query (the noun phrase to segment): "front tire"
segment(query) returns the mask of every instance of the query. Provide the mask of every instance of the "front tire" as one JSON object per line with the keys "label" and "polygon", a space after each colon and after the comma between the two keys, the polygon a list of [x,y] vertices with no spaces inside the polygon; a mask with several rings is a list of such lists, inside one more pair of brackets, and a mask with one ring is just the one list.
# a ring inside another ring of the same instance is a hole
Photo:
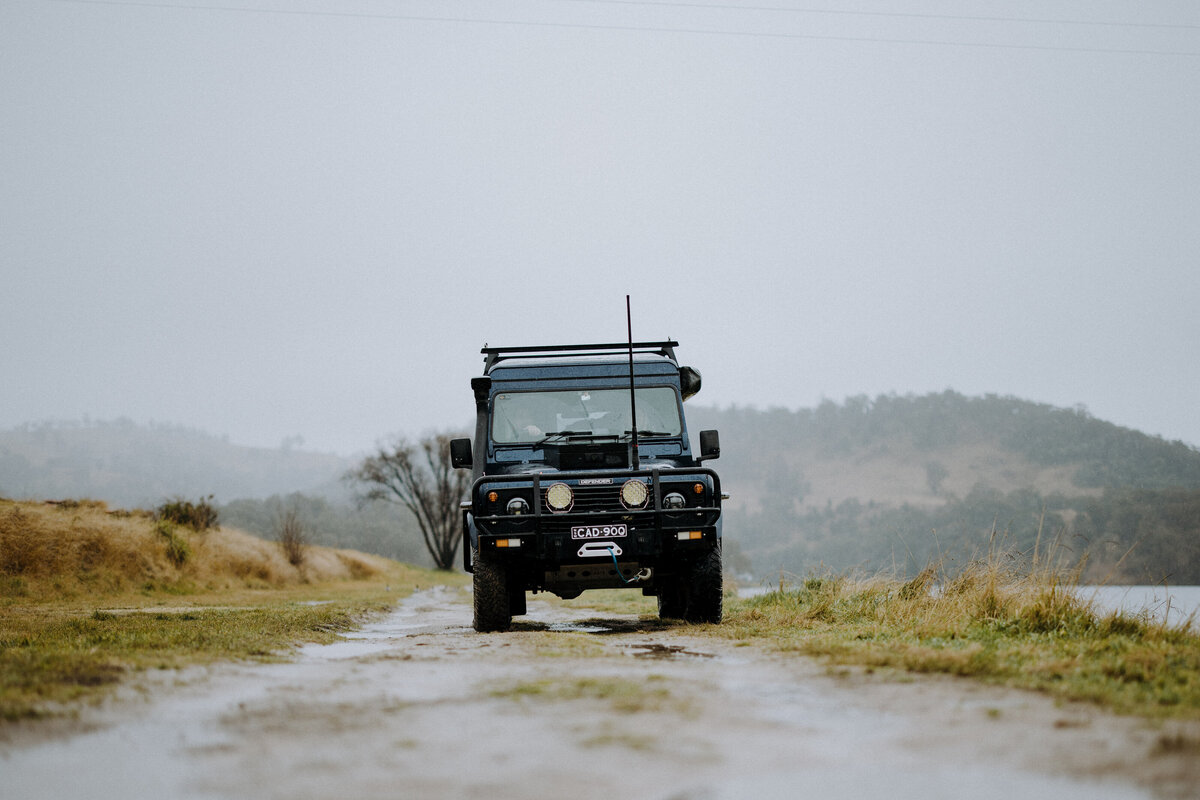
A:
{"label": "front tire", "polygon": [[474,629],[478,632],[507,631],[511,624],[512,613],[507,573],[502,565],[481,559],[477,549],[473,549]]}
{"label": "front tire", "polygon": [[683,619],[692,623],[720,623],[723,615],[723,589],[722,554],[719,541],[717,546],[692,565],[688,570],[685,588],[686,596],[686,609]]}
{"label": "front tire", "polygon": [[687,607],[687,600],[684,588],[678,577],[672,576],[661,583],[657,589],[657,601],[659,616],[661,620],[671,620],[684,619]]}

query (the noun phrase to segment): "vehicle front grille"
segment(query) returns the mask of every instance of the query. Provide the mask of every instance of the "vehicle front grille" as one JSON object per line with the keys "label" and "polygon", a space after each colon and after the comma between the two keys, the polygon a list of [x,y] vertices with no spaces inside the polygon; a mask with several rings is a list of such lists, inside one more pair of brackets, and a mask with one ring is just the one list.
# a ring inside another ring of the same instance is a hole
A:
{"label": "vehicle front grille", "polygon": [[578,486],[572,487],[574,491],[574,505],[572,509],[573,513],[616,512],[625,510],[620,500],[620,485],[601,485],[599,486]]}

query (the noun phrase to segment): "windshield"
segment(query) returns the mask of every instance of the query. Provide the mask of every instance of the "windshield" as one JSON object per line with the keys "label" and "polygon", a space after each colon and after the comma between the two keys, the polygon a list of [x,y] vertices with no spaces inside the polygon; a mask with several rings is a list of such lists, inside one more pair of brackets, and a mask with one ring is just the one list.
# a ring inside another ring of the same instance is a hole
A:
{"label": "windshield", "polygon": [[[585,390],[499,393],[494,398],[492,426],[493,441],[502,444],[535,443],[554,433],[568,432],[616,436],[626,435],[632,431],[629,389],[594,389]],[[635,391],[639,434],[678,436],[682,429],[677,395],[672,387],[640,387]]]}

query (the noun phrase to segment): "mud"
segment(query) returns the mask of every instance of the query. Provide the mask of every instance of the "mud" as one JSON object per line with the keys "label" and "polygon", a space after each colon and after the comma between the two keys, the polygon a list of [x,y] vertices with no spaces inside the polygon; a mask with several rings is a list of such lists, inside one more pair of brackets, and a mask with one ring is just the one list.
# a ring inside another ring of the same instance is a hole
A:
{"label": "mud", "polygon": [[479,635],[470,630],[470,604],[451,589],[437,589],[412,597],[393,613],[334,645],[305,647],[291,664],[228,664],[184,673],[157,673],[73,722],[14,729],[0,746],[3,797],[204,798],[662,798],[666,800],[722,800],[726,798],[991,798],[1176,798],[1200,796],[1200,727],[1191,723],[1154,724],[1110,715],[1087,705],[1057,705],[1043,696],[950,678],[887,676],[827,668],[816,661],[692,635],[687,627],[567,610],[531,600],[528,614],[512,633]]}

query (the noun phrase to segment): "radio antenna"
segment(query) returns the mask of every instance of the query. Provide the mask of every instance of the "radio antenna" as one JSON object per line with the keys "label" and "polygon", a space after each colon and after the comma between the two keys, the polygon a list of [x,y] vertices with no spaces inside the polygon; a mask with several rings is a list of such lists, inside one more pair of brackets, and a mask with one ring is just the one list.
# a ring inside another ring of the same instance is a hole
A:
{"label": "radio antenna", "polygon": [[634,354],[631,317],[630,297],[627,293],[626,299],[627,309],[627,328],[629,347],[629,367],[632,440],[631,448],[632,470],[640,469],[636,407],[636,400],[634,370]]}

